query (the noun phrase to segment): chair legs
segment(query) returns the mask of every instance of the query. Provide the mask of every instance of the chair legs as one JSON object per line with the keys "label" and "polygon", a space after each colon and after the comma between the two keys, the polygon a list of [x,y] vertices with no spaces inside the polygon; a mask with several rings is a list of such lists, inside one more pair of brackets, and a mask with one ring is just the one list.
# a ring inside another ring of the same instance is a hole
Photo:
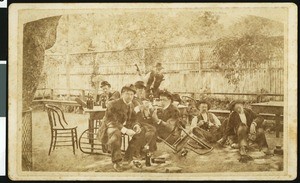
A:
{"label": "chair legs", "polygon": [[56,147],[57,137],[57,130],[54,130],[54,142],[53,149],[54,151]]}
{"label": "chair legs", "polygon": [[[77,132],[77,128],[72,128],[74,129],[69,129],[71,133],[72,134],[68,134],[72,136],[58,136],[58,130],[54,129],[51,130],[51,138],[50,147],[48,153],[49,156],[51,152],[51,150],[54,151],[57,146],[71,146],[69,145],[57,145],[58,142],[71,142],[65,140],[61,141],[56,140],[60,137],[71,137],[71,141],[72,145],[73,153],[75,156],[75,145],[78,150],[78,145]],[[63,134],[67,134],[65,133],[60,133]]]}
{"label": "chair legs", "polygon": [[75,156],[75,145],[74,140],[75,142],[74,136],[73,129],[71,130],[72,142],[73,153]]}
{"label": "chair legs", "polygon": [[77,133],[77,129],[74,129],[75,133],[75,139],[76,147],[78,150],[78,140]]}
{"label": "chair legs", "polygon": [[50,146],[49,150],[48,155],[50,155],[53,143],[53,136],[54,138],[53,134],[53,130],[51,130],[51,139]]}

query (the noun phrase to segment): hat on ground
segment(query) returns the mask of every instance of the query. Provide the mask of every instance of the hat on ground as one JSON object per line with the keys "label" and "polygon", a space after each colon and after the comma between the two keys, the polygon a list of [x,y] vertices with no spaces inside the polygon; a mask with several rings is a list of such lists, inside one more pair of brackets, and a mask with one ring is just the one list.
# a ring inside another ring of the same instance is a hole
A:
{"label": "hat on ground", "polygon": [[172,101],[173,101],[173,98],[172,93],[166,90],[161,90],[159,94],[159,96],[164,96],[168,98]]}
{"label": "hat on ground", "polygon": [[106,81],[102,81],[101,83],[101,87],[100,85],[101,89],[102,87],[107,86],[111,87],[110,83],[109,83]]}
{"label": "hat on ground", "polygon": [[234,100],[230,102],[229,106],[229,110],[232,111],[233,111],[234,108],[236,104],[243,104],[245,103],[241,100]]}
{"label": "hat on ground", "polygon": [[133,84],[128,84],[124,86],[123,86],[121,90],[121,94],[122,93],[126,91],[130,91],[134,92],[135,95],[136,91],[135,88]]}
{"label": "hat on ground", "polygon": [[208,111],[211,107],[211,104],[206,100],[196,100],[196,106],[198,110],[200,106],[200,104],[207,104],[208,108]]}
{"label": "hat on ground", "polygon": [[156,63],[156,66],[155,67],[159,69],[163,69],[164,68],[161,63]]}
{"label": "hat on ground", "polygon": [[134,84],[137,89],[139,89],[146,88],[146,87],[143,81],[138,81]]}

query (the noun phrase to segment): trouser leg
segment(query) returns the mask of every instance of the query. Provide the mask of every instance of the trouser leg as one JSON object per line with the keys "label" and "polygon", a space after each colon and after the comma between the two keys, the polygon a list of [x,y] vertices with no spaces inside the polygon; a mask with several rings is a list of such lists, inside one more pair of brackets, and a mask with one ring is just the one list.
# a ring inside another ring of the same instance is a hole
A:
{"label": "trouser leg", "polygon": [[257,133],[256,132],[257,137],[256,135],[256,141],[258,144],[260,148],[268,148],[268,145],[266,139],[265,133],[263,128],[260,128],[256,129]]}
{"label": "trouser leg", "polygon": [[142,130],[139,134],[135,134],[129,142],[127,150],[126,149],[124,158],[126,161],[130,161],[132,160],[134,155],[138,155],[139,153],[139,151],[145,138],[145,132],[142,128]]}
{"label": "trouser leg", "polygon": [[143,125],[145,129],[145,144],[143,144],[143,146],[147,144],[149,145],[149,151],[152,152],[153,152],[157,150],[157,146],[156,142],[157,136],[156,128],[153,126],[149,124],[145,124]]}
{"label": "trouser leg", "polygon": [[107,144],[109,145],[111,150],[111,154],[112,162],[115,163],[120,162],[122,160],[121,149],[122,139],[121,135],[121,131],[117,128],[108,128],[107,130],[108,140]]}
{"label": "trouser leg", "polygon": [[245,147],[248,145],[247,139],[248,135],[248,129],[246,125],[240,125],[238,128],[237,133],[239,146],[240,150],[240,154],[242,155],[246,155]]}

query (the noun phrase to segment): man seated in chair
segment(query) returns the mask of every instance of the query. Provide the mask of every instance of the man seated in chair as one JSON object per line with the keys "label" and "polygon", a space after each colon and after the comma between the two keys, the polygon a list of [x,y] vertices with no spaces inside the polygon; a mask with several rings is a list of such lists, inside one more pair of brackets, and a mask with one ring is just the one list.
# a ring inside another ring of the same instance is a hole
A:
{"label": "man seated in chair", "polygon": [[98,133],[98,138],[102,143],[107,145],[110,148],[112,161],[113,163],[113,168],[117,171],[122,171],[121,161],[123,160],[121,153],[122,137],[122,133],[126,134],[132,138],[129,143],[128,147],[125,153],[124,161],[130,162],[132,159],[133,153],[137,147],[139,142],[139,139],[144,138],[143,135],[140,124],[136,120],[136,115],[134,111],[134,106],[132,101],[136,92],[134,86],[135,85],[125,85],[121,90],[121,98],[110,102],[108,102],[107,109]]}
{"label": "man seated in chair", "polygon": [[165,140],[169,143],[172,144],[179,138],[181,134],[181,130],[178,127],[180,120],[180,113],[177,107],[172,104],[173,100],[172,95],[171,93],[163,89],[160,93],[160,107],[162,108],[155,109],[151,117],[156,127],[157,133],[159,137]]}
{"label": "man seated in chair", "polygon": [[[137,81],[135,84],[136,91],[136,95],[133,100],[134,105],[135,107],[134,109],[137,114],[137,121],[141,124],[143,132],[144,130],[145,132],[145,138],[141,139],[140,148],[139,148],[141,152],[143,152],[148,151],[152,154],[153,152],[157,150],[156,140],[157,136],[156,129],[153,125],[150,114],[150,109],[152,108],[151,104],[149,100],[145,98],[145,89],[146,87],[143,81]],[[137,156],[140,152],[136,152],[138,153]]]}
{"label": "man seated in chair", "polygon": [[113,100],[120,98],[120,93],[117,91],[113,91],[111,90],[111,86],[109,82],[105,81],[102,81],[100,87],[102,89],[103,93],[99,94],[96,98],[95,105],[103,105],[101,106],[106,107],[107,102]]}
{"label": "man seated in chair", "polygon": [[224,145],[228,137],[233,131],[237,137],[238,142],[237,146],[233,145],[232,147],[236,147],[239,148],[239,152],[241,156],[240,161],[242,162],[246,162],[253,159],[247,154],[246,150],[249,140],[258,143],[260,149],[267,155],[271,154],[269,150],[264,131],[263,127],[263,123],[264,119],[256,114],[250,109],[244,107],[242,101],[237,100],[230,103],[229,107],[232,112],[230,113],[229,118],[225,132],[224,136],[217,142]]}
{"label": "man seated in chair", "polygon": [[191,127],[192,133],[196,136],[200,138],[203,138],[209,142],[217,142],[222,136],[221,128],[221,123],[219,119],[212,113],[208,111],[210,108],[210,103],[206,101],[202,100],[204,101],[197,101],[197,102],[196,106],[199,111],[198,115],[193,118],[191,123]]}

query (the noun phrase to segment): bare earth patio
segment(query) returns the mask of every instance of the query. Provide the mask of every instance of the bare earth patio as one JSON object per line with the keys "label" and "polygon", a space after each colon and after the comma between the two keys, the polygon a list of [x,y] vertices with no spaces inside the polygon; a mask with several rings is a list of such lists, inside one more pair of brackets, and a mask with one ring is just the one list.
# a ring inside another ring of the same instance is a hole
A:
{"label": "bare earth patio", "polygon": [[[255,150],[250,151],[250,155],[255,159],[247,163],[240,163],[238,160],[239,156],[237,150],[229,147],[222,149],[216,147],[211,153],[201,156],[190,151],[185,158],[173,153],[171,149],[162,143],[158,143],[158,150],[154,156],[162,156],[166,157],[166,163],[160,164],[154,164],[150,167],[146,167],[142,160],[143,168],[137,168],[133,166],[125,169],[125,172],[166,172],[166,168],[174,167],[181,168],[181,172],[195,173],[198,172],[234,172],[265,171],[282,171],[283,167],[283,156],[279,155],[269,156],[265,156],[262,152]],[[114,172],[110,157],[106,155],[90,155],[82,153],[78,148],[74,156],[72,152],[72,147],[59,147],[52,152],[50,156],[48,156],[48,152],[50,144],[50,128],[47,113],[41,110],[35,110],[33,113],[33,118],[32,122],[33,128],[33,170],[38,171],[83,172]],[[68,123],[78,126],[78,137],[86,129],[88,128],[88,114],[83,114],[65,113],[66,117]],[[280,134],[280,138],[276,138],[274,133],[267,132],[267,140],[271,149],[274,149],[277,144],[282,144],[282,133]]]}

